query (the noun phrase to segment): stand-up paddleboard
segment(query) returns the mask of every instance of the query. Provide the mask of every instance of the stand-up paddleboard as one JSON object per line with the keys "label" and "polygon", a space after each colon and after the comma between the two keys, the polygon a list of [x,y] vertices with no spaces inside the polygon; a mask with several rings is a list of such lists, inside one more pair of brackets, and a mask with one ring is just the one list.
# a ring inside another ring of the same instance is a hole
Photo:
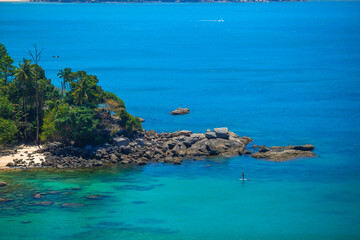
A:
{"label": "stand-up paddleboard", "polygon": [[250,179],[237,179],[240,181],[250,181]]}

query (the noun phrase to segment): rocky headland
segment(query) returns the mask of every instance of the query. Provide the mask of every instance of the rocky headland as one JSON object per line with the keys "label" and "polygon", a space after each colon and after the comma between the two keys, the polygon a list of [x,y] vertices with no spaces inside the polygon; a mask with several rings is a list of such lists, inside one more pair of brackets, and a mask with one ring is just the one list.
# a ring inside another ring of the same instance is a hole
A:
{"label": "rocky headland", "polygon": [[[157,133],[152,130],[139,133],[131,138],[120,135],[114,137],[111,144],[107,143],[100,146],[86,146],[82,148],[73,146],[67,146],[56,142],[46,145],[31,153],[21,154],[16,149],[10,151],[15,157],[12,162],[7,163],[7,167],[14,168],[28,168],[51,167],[60,169],[73,168],[85,168],[96,167],[111,164],[122,164],[145,165],[151,162],[163,162],[167,163],[180,164],[186,159],[198,160],[216,156],[229,157],[247,154],[254,158],[275,161],[285,161],[296,158],[303,157],[311,157],[316,156],[312,151],[315,147],[309,144],[300,146],[270,147],[255,145],[247,151],[247,145],[253,140],[245,136],[241,137],[224,127],[222,128],[216,128],[212,131],[208,129],[206,133],[195,133],[185,130],[169,133]],[[35,156],[43,156],[38,159],[34,162]],[[9,154],[9,150],[3,154]]]}
{"label": "rocky headland", "polygon": [[161,162],[177,164],[181,164],[184,159],[192,159],[197,160],[212,156],[232,156],[245,154],[247,151],[245,146],[253,140],[247,137],[240,137],[226,128],[215,128],[213,132],[209,130],[205,133],[194,133],[184,130],[171,133],[157,133],[154,131],[146,131],[131,138],[120,136],[114,138],[112,144],[105,144],[101,146],[87,146],[84,148],[78,148],[71,146],[63,146],[57,143],[53,143],[48,146],[41,149],[40,152],[45,155],[45,160],[40,164],[43,166],[60,168],[76,168],[100,166],[107,164],[114,164],[118,163],[125,164],[129,164],[144,165],[150,162]]}

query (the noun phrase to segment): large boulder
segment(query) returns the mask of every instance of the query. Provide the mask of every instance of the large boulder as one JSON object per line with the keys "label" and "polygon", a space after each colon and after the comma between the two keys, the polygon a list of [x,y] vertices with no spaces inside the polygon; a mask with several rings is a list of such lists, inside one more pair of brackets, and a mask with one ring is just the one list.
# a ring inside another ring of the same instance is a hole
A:
{"label": "large boulder", "polygon": [[239,140],[238,139],[234,140],[229,140],[221,138],[216,138],[218,139],[210,139],[209,142],[210,142],[209,146],[212,152],[216,152],[214,153],[219,154],[226,156],[229,156],[240,155],[244,152],[245,148],[245,144],[243,143]]}
{"label": "large boulder", "polygon": [[117,137],[113,139],[113,145],[121,147],[122,146],[127,146],[130,142],[131,141],[127,138],[123,137]]}
{"label": "large boulder", "polygon": [[187,114],[191,111],[187,108],[179,108],[171,112],[171,115],[180,115]]}
{"label": "large boulder", "polygon": [[217,138],[217,136],[215,132],[207,131],[205,134],[206,138],[209,139],[213,139]]}
{"label": "large boulder", "polygon": [[138,145],[143,146],[145,146],[145,143],[143,139],[141,138],[137,138],[135,141]]}
{"label": "large boulder", "polygon": [[112,163],[117,163],[118,161],[118,157],[114,154],[110,154],[110,159]]}
{"label": "large boulder", "polygon": [[205,134],[199,133],[195,133],[197,134],[192,134],[188,137],[186,137],[183,139],[183,143],[184,143],[186,147],[190,147],[191,146],[195,143],[201,140],[205,139]]}
{"label": "large boulder", "polygon": [[14,167],[14,163],[10,162],[9,162],[5,165],[8,167]]}
{"label": "large boulder", "polygon": [[197,142],[191,146],[191,147],[187,149],[187,154],[189,157],[198,156],[210,155],[208,148],[209,141],[208,139],[204,139],[202,140]]}
{"label": "large boulder", "polygon": [[229,137],[229,133],[228,128],[224,127],[220,128],[214,128],[214,131],[216,135],[216,137],[226,139],[230,138]]}
{"label": "large boulder", "polygon": [[249,137],[244,136],[240,138],[240,142],[241,141],[246,145],[253,141],[253,139]]}
{"label": "large boulder", "polygon": [[310,144],[307,144],[299,146],[295,146],[292,148],[296,150],[307,151],[312,151],[316,148],[312,145]]}
{"label": "large boulder", "polygon": [[175,145],[176,146],[172,149],[173,155],[178,156],[185,156],[187,147],[186,146],[184,143],[177,143],[179,144]]}
{"label": "large boulder", "polygon": [[185,136],[189,136],[193,133],[192,132],[187,130],[183,130],[179,131],[179,130],[175,132],[170,134],[170,137],[176,137]]}

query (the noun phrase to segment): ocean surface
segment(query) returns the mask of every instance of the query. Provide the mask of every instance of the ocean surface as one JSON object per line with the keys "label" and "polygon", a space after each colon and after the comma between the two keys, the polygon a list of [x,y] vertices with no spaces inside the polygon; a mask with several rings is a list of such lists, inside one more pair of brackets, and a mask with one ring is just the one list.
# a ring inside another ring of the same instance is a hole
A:
{"label": "ocean surface", "polygon": [[[360,2],[297,2],[293,3],[203,4],[58,4],[0,3],[0,39],[16,62],[22,61],[34,44],[45,49],[40,64],[55,84],[60,84],[56,74],[60,68],[71,67],[74,71],[81,70],[97,75],[103,88],[114,92],[125,101],[128,112],[145,119],[144,128],[161,132],[182,129],[203,132],[210,128],[226,126],[241,136],[253,137],[254,144],[271,146],[309,143],[316,146],[315,152],[319,157],[279,163],[258,160],[245,156],[224,159],[220,158],[203,161],[185,161],[182,165],[158,164],[130,167],[115,166],[96,170],[70,170],[66,171],[38,170],[14,172],[0,172],[0,179],[9,182],[9,187],[0,189],[0,195],[15,201],[0,205],[0,236],[2,240],[25,239],[37,240],[146,239],[186,240],[253,239],[295,240],[306,239],[360,239]],[[179,107],[189,107],[192,113],[182,116],[171,116],[169,112]],[[36,201],[55,201],[53,206],[32,206]],[[79,203],[83,206],[70,209],[60,207],[65,203]],[[39,200],[31,197],[35,192],[50,192]],[[103,193],[104,199],[90,200],[86,196]],[[237,181],[243,171],[251,181],[246,182]],[[82,190],[71,190],[78,186]]]}

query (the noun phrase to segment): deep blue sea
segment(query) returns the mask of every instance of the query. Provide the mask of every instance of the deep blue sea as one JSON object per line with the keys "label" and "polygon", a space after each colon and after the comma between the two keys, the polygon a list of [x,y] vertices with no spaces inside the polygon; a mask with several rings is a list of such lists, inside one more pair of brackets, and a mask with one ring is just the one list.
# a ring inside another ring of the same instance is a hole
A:
{"label": "deep blue sea", "polygon": [[[243,156],[227,159],[214,159],[203,161],[186,161],[182,165],[154,164],[138,167],[114,167],[91,171],[42,171],[0,172],[0,179],[9,182],[8,190],[1,190],[0,194],[16,201],[0,208],[0,236],[2,240],[25,239],[41,240],[124,239],[208,240],[267,239],[279,240],[322,239],[360,239],[360,2],[296,2],[292,3],[198,4],[64,4],[0,3],[0,42],[5,44],[15,61],[19,62],[36,43],[39,48],[45,48],[40,64],[54,83],[58,84],[57,72],[60,68],[71,67],[74,71],[81,70],[97,75],[103,88],[114,92],[125,101],[128,112],[145,119],[144,128],[159,131],[173,131],[181,129],[203,132],[210,128],[226,126],[238,134],[254,138],[253,144],[272,146],[309,143],[316,146],[315,152],[319,157],[278,163],[258,160]],[[47,194],[43,200],[55,201],[54,205],[46,207],[32,206],[34,192],[45,192],[51,189],[62,193]],[[168,113],[178,107],[189,107],[192,113],[182,116],[173,116]],[[61,204],[69,202],[81,203],[85,206],[73,209],[60,208]],[[97,201],[89,200],[84,196],[101,193],[108,197]],[[236,180],[243,173],[252,180],[244,183]],[[71,187],[82,187],[74,192]]]}

